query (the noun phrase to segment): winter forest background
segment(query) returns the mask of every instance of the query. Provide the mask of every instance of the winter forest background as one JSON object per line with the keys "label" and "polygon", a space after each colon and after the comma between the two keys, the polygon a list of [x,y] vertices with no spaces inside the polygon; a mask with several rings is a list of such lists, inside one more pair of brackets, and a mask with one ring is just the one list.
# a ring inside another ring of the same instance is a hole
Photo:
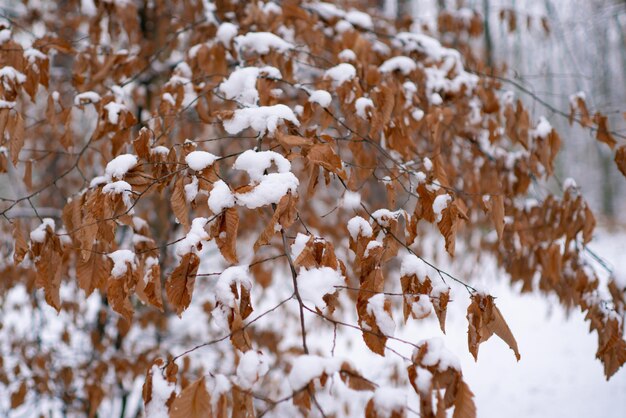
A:
{"label": "winter forest background", "polygon": [[[579,93],[584,94],[590,113],[599,112],[607,116],[612,132],[626,136],[626,0],[362,0],[343,3],[379,9],[390,20],[413,16],[415,28],[423,25],[436,33],[438,14],[445,10],[453,10],[459,17],[474,10],[485,17],[484,33],[470,41],[470,46],[491,65],[505,69],[503,87],[512,91],[525,103],[533,121],[545,116],[560,134],[562,150],[556,161],[554,177],[547,182],[537,182],[531,186],[531,197],[541,200],[552,193],[562,194],[564,180],[573,178],[594,212],[598,223],[590,248],[594,251],[589,260],[604,283],[609,279],[604,267],[612,269],[618,282],[626,286],[626,181],[614,162],[613,152],[595,139],[593,131],[567,122],[571,103]],[[493,259],[461,259],[454,259],[454,270],[479,278],[478,283],[497,296],[497,304],[519,344],[522,360],[518,363],[504,342],[494,338],[481,346],[481,357],[477,363],[467,349],[466,304],[451,304],[448,310],[447,332],[443,339],[447,348],[459,356],[464,378],[474,393],[479,417],[597,417],[616,418],[626,416],[626,369],[621,369],[607,382],[600,361],[596,359],[597,341],[579,308],[566,312],[555,297],[531,293],[520,294],[521,285],[510,285]],[[0,319],[12,324],[26,334],[29,327],[39,324],[56,335],[62,327],[63,317],[47,306],[27,321],[19,316],[17,306],[28,303],[29,293],[14,292],[13,297],[0,302],[8,310]],[[117,400],[102,403],[101,416],[119,416],[122,410],[122,418],[140,416],[142,380],[135,380],[124,388],[124,407]],[[171,347],[180,352],[193,346],[187,338],[200,335],[208,329],[187,315],[174,328]],[[404,327],[395,337],[411,339],[419,331],[419,336],[438,333],[439,325],[433,317],[418,328]],[[372,362],[372,368],[384,367],[369,356],[361,356],[349,342],[337,345],[336,354],[353,358],[356,363]],[[25,406],[9,414],[10,396],[0,392],[0,416],[35,417]],[[15,0],[0,0],[0,18],[19,16],[23,4]],[[0,175],[0,196],[20,197],[25,191]],[[433,250],[431,255],[440,265],[452,268],[450,258]],[[8,332],[0,324],[0,352],[7,351]],[[53,409],[54,402],[41,401],[40,410]],[[95,0],[80,0],[82,7],[92,8]],[[350,337],[359,342],[362,335],[353,331]],[[47,0],[28,1],[41,5],[44,10]],[[202,308],[192,304],[189,311],[200,312]],[[130,334],[129,339],[141,340],[141,335]],[[14,394],[17,385],[6,385]],[[433,247],[442,243],[432,237]]]}

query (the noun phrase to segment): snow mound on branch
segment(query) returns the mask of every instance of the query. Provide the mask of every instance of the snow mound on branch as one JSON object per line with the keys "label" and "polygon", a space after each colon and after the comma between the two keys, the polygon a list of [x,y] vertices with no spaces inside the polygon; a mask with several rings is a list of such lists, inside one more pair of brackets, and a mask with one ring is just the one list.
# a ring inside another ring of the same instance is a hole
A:
{"label": "snow mound on branch", "polygon": [[238,28],[235,24],[228,22],[222,22],[218,28],[216,33],[216,37],[224,46],[228,48],[232,39],[236,36],[238,32]]}
{"label": "snow mound on branch", "polygon": [[111,271],[111,276],[114,278],[118,278],[126,274],[128,268],[128,264],[130,264],[131,268],[136,268],[135,255],[134,251],[126,250],[118,250],[106,255],[113,261],[114,265]]}
{"label": "snow mound on branch", "polygon": [[382,334],[386,336],[393,336],[395,331],[395,323],[389,312],[384,309],[385,301],[385,295],[381,293],[373,296],[368,300],[367,308],[366,309],[368,314],[372,315],[375,319],[376,323]]}
{"label": "snow mound on branch", "polygon": [[368,108],[373,108],[374,106],[373,102],[371,99],[363,97],[359,97],[355,102],[356,115],[363,119],[367,119],[367,115],[366,110]]}
{"label": "snow mound on branch", "polygon": [[438,370],[443,372],[449,368],[452,368],[460,371],[461,367],[459,359],[453,352],[448,350],[445,346],[442,338],[437,337],[426,340],[423,340],[418,343],[418,348],[414,349],[416,353],[423,344],[428,344],[428,349],[426,354],[421,361],[424,366],[433,366],[438,364]]}
{"label": "snow mound on branch", "polygon": [[53,232],[55,229],[55,221],[50,218],[44,218],[39,226],[35,230],[31,231],[30,235],[30,239],[32,242],[43,243],[45,239],[47,227],[49,226]]}
{"label": "snow mound on branch", "polygon": [[175,385],[173,382],[169,382],[163,375],[158,365],[154,365],[151,370],[152,380],[152,387],[151,400],[146,404],[145,411],[146,417],[157,418],[169,418],[168,406],[166,404],[170,396],[175,389]]}
{"label": "snow mound on branch", "polygon": [[415,61],[408,57],[404,56],[397,56],[387,60],[379,67],[379,71],[383,73],[387,73],[399,70],[402,74],[407,75],[409,74],[417,68]]}
{"label": "snow mound on branch", "polygon": [[404,255],[401,261],[400,274],[402,276],[410,276],[415,275],[422,284],[428,272],[425,262],[420,259],[414,254],[409,253]]}
{"label": "snow mound on branch", "polygon": [[131,154],[123,154],[118,156],[109,162],[105,168],[105,174],[108,179],[114,178],[118,179],[122,178],[125,174],[137,164],[138,160],[136,156]]}
{"label": "snow mound on branch", "polygon": [[119,121],[119,117],[122,111],[129,109],[123,104],[115,102],[108,102],[104,107],[107,112],[107,117],[110,124],[117,125]]}
{"label": "snow mound on branch", "polygon": [[259,351],[250,350],[243,354],[243,355],[239,361],[236,371],[236,377],[237,385],[244,390],[249,390],[269,371],[269,367],[265,360],[263,353]]}
{"label": "snow mound on branch", "polygon": [[249,272],[249,267],[244,265],[230,267],[223,271],[219,277],[215,287],[215,301],[219,304],[218,308],[214,310],[212,314],[218,326],[225,330],[230,330],[228,318],[230,314],[230,310],[235,307],[236,300],[232,290],[232,286],[243,288],[249,291],[252,287],[252,279]]}
{"label": "snow mound on branch", "polygon": [[285,173],[290,171],[291,165],[289,161],[282,155],[273,151],[264,151],[256,152],[252,150],[247,150],[237,157],[233,167],[238,170],[246,171],[252,181],[261,181],[264,175],[265,170],[269,169],[274,164],[279,173]]}
{"label": "snow mound on branch", "polygon": [[284,40],[278,36],[270,32],[250,32],[244,35],[239,35],[234,38],[235,44],[237,48],[243,51],[250,50],[262,55],[268,54],[272,49],[280,53],[284,53],[294,48],[294,45]]}
{"label": "snow mound on branch", "polygon": [[132,188],[130,184],[125,181],[118,181],[106,184],[102,189],[102,193],[115,194],[121,194],[125,205],[128,209],[132,204],[130,197],[132,192]]}
{"label": "snow mound on branch", "polygon": [[301,297],[304,301],[308,301],[314,304],[317,308],[322,309],[327,305],[323,299],[326,294],[332,294],[337,290],[334,286],[340,286],[344,284],[343,276],[337,271],[329,267],[325,267],[308,269],[302,267],[299,272],[297,278],[298,289]]}
{"label": "snow mound on branch", "polygon": [[237,204],[245,206],[250,209],[253,209],[272,204],[277,204],[283,196],[290,192],[295,193],[299,184],[297,177],[291,172],[285,173],[272,173],[265,175],[261,181],[251,191],[244,193],[236,193]]}
{"label": "snow mound on branch", "polygon": [[359,235],[366,237],[371,237],[373,234],[373,230],[370,224],[363,218],[359,216],[355,216],[348,221],[347,227],[349,232],[352,239],[356,241]]}
{"label": "snow mound on branch", "polygon": [[204,228],[209,219],[202,217],[193,219],[191,227],[185,238],[176,244],[175,252],[177,256],[181,257],[193,251],[199,243],[210,239],[210,236]]}
{"label": "snow mound on branch", "polygon": [[329,92],[328,92],[324,90],[316,90],[310,95],[309,100],[309,102],[319,104],[321,107],[326,108],[330,105],[332,101],[332,97]]}
{"label": "snow mound on branch", "polygon": [[300,355],[293,361],[291,371],[289,374],[288,379],[291,386],[294,391],[304,388],[310,381],[323,374],[332,375],[340,370],[343,361],[338,358],[327,358],[315,355]]}
{"label": "snow mound on branch", "polygon": [[265,106],[250,108],[239,109],[235,111],[233,117],[223,122],[224,129],[230,134],[234,135],[248,128],[252,128],[259,134],[264,134],[268,131],[272,136],[281,123],[286,120],[297,126],[301,125],[292,110],[284,104],[278,104],[271,106]]}
{"label": "snow mound on branch", "polygon": [[274,67],[269,66],[263,67],[247,67],[239,68],[232,72],[226,81],[222,82],[219,86],[219,90],[223,93],[226,98],[230,100],[235,100],[246,106],[256,106],[259,99],[259,93],[256,87],[258,77],[262,75],[277,79],[281,79],[282,75],[280,71]]}
{"label": "snow mound on branch", "polygon": [[433,211],[435,215],[437,223],[441,221],[443,214],[442,212],[447,208],[448,204],[451,200],[451,196],[447,194],[438,195],[433,202]]}
{"label": "snow mound on branch", "polygon": [[347,21],[356,26],[366,29],[373,29],[374,25],[371,16],[366,13],[356,10],[351,10],[346,13],[344,17]]}
{"label": "snow mound on branch", "polygon": [[185,157],[185,161],[189,167],[195,171],[200,171],[208,167],[214,163],[219,157],[205,151],[192,151]]}
{"label": "snow mound on branch", "polygon": [[[251,190],[244,193],[238,193],[235,195],[237,203],[252,209],[279,202],[282,197],[289,192],[295,193],[299,184],[298,180],[294,174],[290,172],[291,164],[285,157],[278,153],[271,151],[266,151],[256,152],[252,150],[247,150],[238,157],[235,162],[233,167],[239,170],[246,171],[255,187]],[[273,164],[276,165],[277,173],[264,174]]]}
{"label": "snow mound on branch", "polygon": [[223,180],[219,180],[213,184],[213,188],[209,195],[208,201],[208,205],[211,211],[215,214],[221,213],[224,209],[232,207],[235,205],[235,197],[228,186]]}
{"label": "snow mound on branch", "polygon": [[341,86],[344,82],[349,81],[356,77],[356,68],[352,65],[348,63],[342,63],[338,65],[327,70],[324,74],[324,78],[331,79],[334,87]]}
{"label": "snow mound on branch", "polygon": [[79,94],[74,97],[74,104],[77,105],[82,105],[92,103],[96,103],[100,101],[101,100],[101,96],[97,93],[92,91],[88,91]]}

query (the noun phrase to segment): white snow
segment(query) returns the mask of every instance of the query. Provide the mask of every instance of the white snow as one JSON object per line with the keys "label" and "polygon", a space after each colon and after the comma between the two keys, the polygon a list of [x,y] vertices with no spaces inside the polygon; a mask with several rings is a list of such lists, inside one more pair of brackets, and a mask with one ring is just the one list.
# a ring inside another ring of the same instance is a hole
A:
{"label": "white snow", "polygon": [[338,55],[339,60],[342,61],[356,61],[357,57],[353,50],[349,49],[343,49]]}
{"label": "white snow", "polygon": [[233,38],[237,35],[238,31],[238,27],[234,24],[229,22],[222,22],[218,28],[216,33],[216,37],[224,46],[228,48]]}
{"label": "white snow", "polygon": [[177,256],[181,257],[188,253],[195,251],[197,245],[203,241],[209,240],[210,236],[204,228],[208,221],[208,219],[203,217],[198,217],[193,219],[191,227],[185,238],[176,244],[175,252]]}
{"label": "white snow", "polygon": [[0,69],[0,77],[6,86],[6,80],[10,80],[15,84],[23,84],[26,80],[26,76],[11,66],[5,66]]}
{"label": "white snow", "polygon": [[118,250],[108,254],[107,255],[114,263],[113,267],[111,271],[111,276],[114,278],[118,278],[126,274],[129,264],[133,269],[136,268],[135,253],[130,250],[126,250]]}
{"label": "white snow", "polygon": [[291,167],[291,163],[282,155],[273,151],[261,151],[257,152],[253,150],[247,150],[238,156],[233,166],[234,169],[246,171],[252,181],[256,182],[260,182],[263,178],[265,170],[269,170],[273,163],[276,167],[278,173],[286,173],[290,171]]}
{"label": "white snow", "polygon": [[119,120],[120,113],[124,110],[128,110],[128,108],[123,104],[115,102],[108,102],[104,107],[105,110],[107,110],[108,119],[109,123],[114,125],[118,124]]}
{"label": "white snow", "polygon": [[121,194],[124,202],[127,208],[131,207],[132,203],[131,199],[132,189],[131,185],[125,181],[118,181],[106,184],[102,189],[102,193],[117,194]]}
{"label": "white snow", "polygon": [[291,245],[292,259],[296,260],[306,246],[306,245],[310,238],[310,236],[299,232],[296,236],[293,244]]}
{"label": "white snow", "polygon": [[376,416],[380,418],[390,418],[394,412],[401,413],[405,408],[407,404],[407,394],[405,390],[391,387],[380,386],[376,389],[372,398],[377,414]]}
{"label": "white snow", "polygon": [[110,179],[115,178],[120,179],[131,169],[137,164],[138,160],[136,156],[131,154],[123,154],[116,157],[108,163],[105,169],[105,176]]}
{"label": "white snow", "polygon": [[185,198],[187,202],[191,202],[194,201],[197,196],[198,192],[198,180],[197,176],[191,176],[192,182],[184,186]]}
{"label": "white snow", "polygon": [[371,237],[373,234],[373,230],[370,224],[363,218],[359,216],[355,216],[348,221],[347,227],[349,232],[352,239],[356,241],[359,235],[365,237]]}
{"label": "white snow", "polygon": [[418,67],[414,60],[408,57],[404,56],[396,56],[385,61],[379,68],[379,72],[386,73],[396,71],[400,71],[403,75],[408,75]]}
{"label": "white snow", "polygon": [[384,309],[385,299],[385,294],[380,293],[373,296],[368,300],[367,309],[367,313],[374,316],[377,325],[380,330],[380,332],[386,336],[393,336],[395,332],[395,323],[389,312]]}
{"label": "white snow", "polygon": [[415,255],[411,253],[407,253],[402,257],[400,271],[400,276],[410,276],[415,275],[419,281],[423,283],[428,273],[427,266],[424,261],[420,259]]}
{"label": "white snow", "polygon": [[230,134],[236,134],[248,128],[254,129],[257,133],[262,134],[269,132],[272,136],[280,124],[285,120],[290,122],[297,126],[301,125],[290,108],[283,104],[278,104],[271,106],[265,106],[250,108],[237,109],[231,119],[223,121],[224,129]]}
{"label": "white snow", "polygon": [[327,358],[315,355],[301,355],[296,357],[292,363],[292,368],[289,374],[288,379],[291,387],[294,391],[299,390],[306,386],[310,381],[324,374],[331,376],[340,370],[342,362],[342,360],[335,357],[331,358]]}
{"label": "white snow", "polygon": [[328,92],[324,90],[314,90],[316,91],[312,92],[309,98],[309,102],[319,104],[321,107],[326,108],[330,105],[332,101],[332,97],[329,92]]}
{"label": "white snow", "polygon": [[251,390],[258,381],[270,370],[262,352],[254,350],[249,350],[243,354],[239,361],[236,371],[236,382],[239,387],[244,390]]}
{"label": "white snow", "polygon": [[433,164],[430,158],[426,157],[424,157],[422,161],[424,168],[427,171],[431,171],[433,168]]}
{"label": "white snow", "polygon": [[274,67],[268,66],[263,67],[244,67],[235,69],[224,82],[219,85],[219,89],[228,100],[235,100],[246,106],[256,106],[259,99],[259,93],[256,87],[257,79],[261,75],[277,79],[281,79],[282,75],[280,71]]}
{"label": "white snow", "polygon": [[169,382],[163,375],[158,365],[154,365],[151,370],[152,378],[152,392],[151,401],[146,405],[145,416],[153,418],[169,418],[169,412],[166,403],[171,395],[175,390],[175,385],[173,382]]}
{"label": "white snow", "polygon": [[224,209],[232,207],[235,205],[235,197],[228,186],[223,180],[219,180],[213,184],[213,188],[210,192],[208,200],[208,205],[211,211],[215,214],[221,213]]}
{"label": "white snow", "polygon": [[425,295],[419,295],[416,300],[411,303],[411,309],[413,313],[418,319],[422,319],[427,317],[433,311],[433,306],[429,296]]}
{"label": "white snow", "polygon": [[11,39],[11,30],[9,29],[2,29],[4,30],[0,30],[0,44],[4,44],[6,42]]}
{"label": "white snow", "polygon": [[298,273],[297,280],[298,288],[301,298],[305,301],[313,303],[317,308],[322,309],[327,305],[322,298],[327,294],[331,294],[338,290],[334,287],[344,285],[344,279],[341,273],[329,267],[314,268],[308,269],[301,267]]}
{"label": "white snow", "polygon": [[[228,319],[231,311],[235,306],[236,301],[235,296],[232,291],[232,286],[243,288],[250,290],[252,286],[252,279],[249,273],[248,266],[241,265],[230,267],[223,271],[219,277],[214,289],[215,293],[215,301],[220,304],[218,308],[213,310],[212,314],[218,326],[225,331],[230,331]],[[240,296],[239,290],[237,290]]]}
{"label": "white snow", "polygon": [[421,367],[417,367],[417,375],[414,382],[421,394],[430,394],[432,387],[432,379],[433,375],[430,371],[426,369]]}
{"label": "white snow", "polygon": [[355,67],[351,64],[347,63],[342,63],[325,71],[324,78],[331,79],[334,87],[341,86],[344,82],[352,80],[356,75],[356,71]]}
{"label": "white snow", "polygon": [[9,101],[3,100],[0,99],[0,109],[12,109],[15,107],[16,103],[16,102]]}
{"label": "white snow", "polygon": [[294,47],[291,43],[287,42],[275,34],[268,32],[249,32],[244,35],[239,35],[234,38],[236,47],[243,51],[250,50],[262,55],[268,54],[272,49],[280,53],[284,53],[294,48]]}
{"label": "white snow", "polygon": [[360,207],[361,200],[361,196],[358,192],[354,192],[347,190],[344,194],[341,203],[343,208],[347,210],[351,210],[356,209]]}
{"label": "white snow", "polygon": [[576,181],[573,178],[569,177],[563,181],[563,189],[566,190],[571,189],[569,188],[574,188],[574,189],[578,188]]}
{"label": "white snow", "polygon": [[417,344],[420,348],[424,343],[428,343],[428,347],[426,355],[422,358],[422,364],[426,366],[433,366],[437,365],[438,370],[442,372],[446,371],[449,367],[460,371],[461,369],[460,363],[458,357],[451,351],[450,351],[445,347],[443,339],[439,337],[436,337],[426,340],[421,341]]}
{"label": "white snow", "polygon": [[373,108],[374,106],[373,102],[370,98],[360,97],[355,102],[355,108],[357,116],[358,116],[363,119],[368,119],[368,114],[367,116],[366,109],[369,108]]}
{"label": "white snow", "polygon": [[205,169],[213,164],[219,157],[205,151],[192,151],[185,157],[185,161],[190,168],[195,171],[200,171]]}
{"label": "white snow", "polygon": [[290,172],[285,173],[272,173],[264,175],[260,182],[251,190],[245,193],[236,193],[235,197],[238,204],[253,209],[272,204],[277,204],[283,196],[289,192],[296,193],[299,182],[296,176]]}
{"label": "white snow", "polygon": [[45,240],[47,227],[49,226],[53,232],[55,229],[55,221],[50,218],[44,218],[39,226],[35,230],[31,231],[30,235],[30,239],[32,242],[43,243]]}
{"label": "white snow", "polygon": [[78,105],[82,105],[92,103],[96,103],[100,101],[101,100],[101,96],[97,93],[92,91],[86,91],[75,96],[74,100],[74,104],[78,106]]}
{"label": "white snow", "polygon": [[447,194],[443,194],[437,196],[433,202],[433,211],[435,215],[436,219],[436,223],[439,223],[442,219],[443,214],[442,213],[447,207],[449,202],[451,201],[451,196]]}
{"label": "white snow", "polygon": [[531,131],[531,135],[534,137],[547,138],[551,132],[552,131],[552,127],[548,120],[544,117],[543,116],[539,118],[539,120],[538,124],[535,129]]}
{"label": "white snow", "polygon": [[370,15],[366,13],[356,10],[350,10],[345,14],[344,19],[356,26],[366,29],[373,29],[374,25]]}

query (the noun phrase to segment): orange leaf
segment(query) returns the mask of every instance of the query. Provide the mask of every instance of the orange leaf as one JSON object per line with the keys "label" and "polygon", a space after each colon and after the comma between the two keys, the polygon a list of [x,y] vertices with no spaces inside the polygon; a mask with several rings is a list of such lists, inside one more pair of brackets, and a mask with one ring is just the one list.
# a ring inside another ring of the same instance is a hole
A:
{"label": "orange leaf", "polygon": [[186,387],[175,399],[171,405],[170,414],[170,418],[211,418],[213,415],[211,407],[211,399],[208,390],[207,392],[204,376]]}
{"label": "orange leaf", "polygon": [[488,340],[494,333],[507,343],[514,352],[518,362],[520,357],[516,341],[511,331],[499,310],[495,305],[493,296],[476,294],[471,296],[472,301],[468,307],[467,314],[467,318],[469,322],[468,339],[469,350],[477,361],[479,345],[483,342]]}
{"label": "orange leaf", "polygon": [[166,282],[166,292],[168,300],[172,306],[176,309],[177,314],[181,316],[183,311],[189,306],[191,299],[195,283],[195,277],[200,261],[199,257],[193,253],[189,253],[184,255],[180,263],[172,273]]}
{"label": "orange leaf", "polygon": [[454,403],[455,407],[453,415],[453,418],[476,418],[477,414],[476,407],[473,399],[474,395],[466,383],[462,380],[458,382],[456,398]]}

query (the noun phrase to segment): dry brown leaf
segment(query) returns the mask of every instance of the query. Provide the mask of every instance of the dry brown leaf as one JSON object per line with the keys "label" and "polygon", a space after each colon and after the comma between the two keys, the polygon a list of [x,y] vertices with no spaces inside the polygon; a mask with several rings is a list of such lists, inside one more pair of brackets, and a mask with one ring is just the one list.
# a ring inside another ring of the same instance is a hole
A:
{"label": "dry brown leaf", "polygon": [[334,149],[330,143],[319,143],[314,145],[313,145],[306,155],[307,159],[311,162],[318,165],[331,172],[336,174],[341,178],[345,180],[346,176],[345,171],[343,170],[341,158],[336,153]]}
{"label": "dry brown leaf", "polygon": [[476,407],[473,399],[474,395],[466,383],[462,380],[458,383],[456,396],[454,404],[455,407],[453,415],[453,418],[476,418],[477,414]]}
{"label": "dry brown leaf", "polygon": [[19,265],[23,260],[28,251],[28,245],[22,229],[19,219],[14,221],[13,228],[14,251],[13,258],[15,265]]}
{"label": "dry brown leaf", "polygon": [[622,174],[626,177],[626,145],[622,145],[616,151],[614,160],[618,168]]}
{"label": "dry brown leaf", "polygon": [[110,264],[110,259],[101,254],[98,250],[100,247],[96,246],[96,251],[91,252],[89,258],[85,260],[79,257],[76,263],[76,274],[78,281],[79,287],[84,290],[87,297],[96,289],[101,289],[104,285],[111,269]]}
{"label": "dry brown leaf", "polygon": [[518,362],[520,359],[520,355],[518,349],[517,343],[510,329],[506,323],[498,308],[495,305],[493,296],[483,295],[477,293],[471,296],[471,301],[467,311],[467,318],[469,323],[468,336],[468,340],[469,350],[477,361],[479,345],[483,342],[488,340],[494,333],[507,343],[514,352]]}
{"label": "dry brown leaf", "polygon": [[214,235],[218,247],[222,255],[229,263],[234,264],[238,262],[236,251],[238,224],[239,226],[239,215],[236,207],[232,207],[225,210],[214,224],[217,233]]}
{"label": "dry brown leaf", "polygon": [[598,113],[594,114],[594,121],[597,126],[596,138],[597,140],[606,144],[612,149],[614,148],[617,142],[610,131],[609,132],[607,117]]}
{"label": "dry brown leaf", "polygon": [[207,390],[204,376],[189,385],[174,399],[170,409],[170,418],[212,418],[213,416],[211,405],[211,398]]}
{"label": "dry brown leaf", "polygon": [[179,176],[174,184],[170,200],[172,209],[175,215],[178,220],[184,227],[187,232],[190,228],[190,224],[189,219],[188,208],[186,200],[183,181],[185,177]]}
{"label": "dry brown leaf", "polygon": [[193,253],[188,253],[183,256],[179,264],[171,274],[165,284],[167,297],[169,302],[176,310],[178,316],[181,316],[183,311],[189,306],[192,296],[195,283],[195,277],[200,261],[198,256]]}
{"label": "dry brown leaf", "polygon": [[28,388],[25,380],[22,381],[17,391],[13,392],[10,397],[11,409],[17,408],[24,403]]}

